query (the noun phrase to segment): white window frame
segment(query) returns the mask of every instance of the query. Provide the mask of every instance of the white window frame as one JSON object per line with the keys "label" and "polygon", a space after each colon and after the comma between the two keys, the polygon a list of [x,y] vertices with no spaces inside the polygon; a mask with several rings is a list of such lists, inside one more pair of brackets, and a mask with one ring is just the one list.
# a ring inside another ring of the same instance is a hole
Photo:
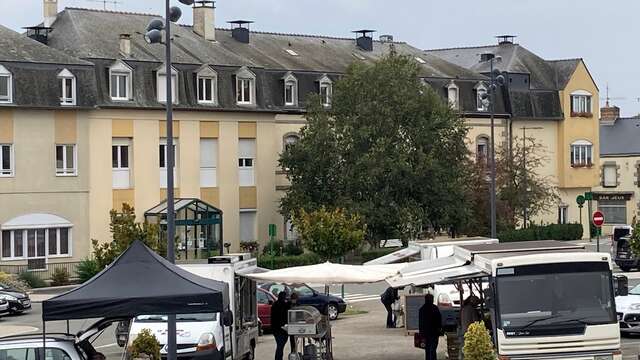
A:
{"label": "white window frame", "polygon": [[[156,83],[157,101],[161,103],[166,103],[167,96],[166,87],[166,65],[162,65],[156,72]],[[178,83],[179,79],[177,70],[172,67],[171,70],[171,80],[172,102],[174,104],[179,104],[179,88]],[[161,89],[165,89],[164,93],[162,93]]]}
{"label": "white window frame", "polygon": [[558,207],[558,223],[561,224],[567,224],[569,223],[568,214],[568,206],[566,205],[561,205],[559,206]]}
{"label": "white window frame", "polygon": [[[131,140],[126,138],[114,138],[112,141],[112,187],[115,189],[127,189],[131,188],[131,171],[132,151]],[[122,166],[121,151],[122,147],[127,147],[127,167]],[[117,163],[116,167],[113,167],[113,147],[117,147]],[[126,185],[121,180],[122,178],[126,179]]]}
{"label": "white window frame", "polygon": [[[284,83],[284,106],[298,106],[298,82],[296,77],[290,72],[283,77]],[[287,89],[291,87],[291,98],[288,102],[287,95]]]}
{"label": "white window frame", "polygon": [[[448,102],[451,108],[455,109],[459,109],[459,87],[452,81],[446,86],[447,92],[447,96]],[[452,98],[452,90],[455,91],[455,98]]]}
{"label": "white window frame", "polygon": [[[56,144],[54,153],[56,166],[56,176],[62,177],[71,176],[77,176],[78,174],[77,144]],[[62,157],[63,164],[63,168],[58,168],[57,160],[57,148],[60,146],[63,150],[63,159]],[[71,156],[73,157],[73,168],[67,168],[66,166],[69,155],[67,149],[70,145],[73,148]]]}
{"label": "white window frame", "polygon": [[[167,138],[160,138],[159,149],[158,155],[160,153],[160,149],[164,146],[164,154],[165,164],[164,168],[160,162],[160,158],[158,158],[160,167],[159,170],[160,182],[160,186],[163,190],[167,188],[167,168],[166,168],[168,156],[167,155]],[[178,188],[178,180],[179,180],[177,176],[178,172],[179,150],[179,144],[178,139],[174,138],[173,142],[174,148],[174,159],[175,157],[173,173],[174,177],[174,188]]]}
{"label": "white window frame", "polygon": [[[239,139],[238,162],[239,186],[244,187],[255,186],[256,182],[255,180],[255,176],[256,149],[256,139]],[[249,157],[241,154],[241,142],[253,142],[252,149],[253,154]],[[241,179],[250,179],[250,181],[244,181]]]}
{"label": "white window frame", "polygon": [[[60,101],[62,106],[76,106],[76,77],[67,69],[63,69],[58,75],[58,77],[61,81],[61,94]],[[68,81],[71,81],[71,94],[66,93],[67,88],[66,85]]]}
{"label": "white window frame", "polygon": [[[332,88],[333,82],[325,73],[319,81],[319,94],[321,98],[321,104],[325,107],[330,107],[332,102]],[[323,95],[323,89],[326,89],[325,95]]]}
{"label": "white window frame", "polygon": [[482,94],[488,94],[488,90],[486,86],[482,83],[480,83],[475,87],[476,93],[476,107],[478,111],[486,112],[489,108],[489,101],[486,100],[488,99],[482,99]]}
{"label": "white window frame", "polygon": [[[121,61],[117,61],[115,64],[110,67],[109,72],[109,91],[110,97],[112,101],[129,101],[132,96],[132,68],[128,66],[128,65]],[[120,84],[121,80],[126,82],[125,90],[127,94],[120,94]],[[116,90],[116,96],[113,96],[114,85]],[[113,77],[116,76],[116,84],[113,83]]]}
{"label": "white window frame", "polygon": [[6,79],[7,83],[7,95],[5,96],[0,95],[0,104],[9,104],[13,102],[13,74],[3,66],[1,64],[0,67],[0,79]]}
{"label": "white window frame", "polygon": [[283,136],[283,151],[286,151],[287,147],[296,143],[301,140],[300,139],[300,135],[297,133],[295,133],[291,132],[293,133],[288,133]]}
{"label": "white window frame", "polygon": [[[208,66],[203,66],[197,73],[197,89],[198,103],[208,105],[218,105],[218,77],[217,72],[212,69]],[[201,93],[201,88],[205,88],[207,80],[211,82],[210,87],[211,95],[211,99],[205,99],[206,93]],[[199,84],[203,81],[203,87]]]}
{"label": "white window frame", "polygon": [[[0,241],[4,241],[3,235],[2,233],[6,231],[10,233],[10,246],[11,256],[7,256],[2,250],[2,255],[0,259],[7,261],[31,259],[65,258],[73,257],[73,226],[48,225],[34,225],[16,229],[4,229],[0,230]],[[35,256],[30,257],[28,253],[28,231],[44,231],[45,239],[44,254],[39,254],[37,248],[37,234],[36,232]],[[60,229],[67,229],[68,238],[67,239],[67,243],[68,254],[60,253]],[[50,255],[49,252],[49,243],[51,230],[56,230],[56,254]],[[22,256],[15,256],[15,249],[16,233],[22,233]]]}
{"label": "white window frame", "polygon": [[[490,142],[490,138],[485,135],[481,135],[476,138],[476,161],[484,163],[485,165],[488,164],[488,157]],[[482,157],[480,156],[479,147],[480,145],[484,145],[485,149],[484,153]]]}
{"label": "white window frame", "polygon": [[[614,188],[618,186],[618,168],[616,164],[610,164],[604,163],[602,171],[603,171],[602,175],[603,187],[612,188]],[[608,171],[608,170],[613,172],[613,179],[609,179],[607,175]]]}
{"label": "white window frame", "polygon": [[579,140],[571,143],[571,149],[570,153],[571,157],[571,167],[589,167],[593,165],[593,144],[586,140]]}
{"label": "white window frame", "polygon": [[[14,174],[15,169],[14,146],[10,143],[0,143],[0,177],[14,177],[15,173]],[[3,147],[9,147],[9,162],[10,162],[8,170],[3,170],[4,163],[3,162]]]}
{"label": "white window frame", "polygon": [[571,113],[587,113],[591,114],[593,111],[592,94],[585,90],[578,90],[571,93]]}
{"label": "white window frame", "polygon": [[[236,78],[236,92],[235,97],[237,105],[254,105],[256,101],[256,77],[254,73],[250,71],[247,67],[243,67],[235,74]],[[246,82],[249,86],[247,91],[244,85]]]}
{"label": "white window frame", "polygon": [[[218,187],[217,178],[217,169],[219,153],[219,146],[217,138],[200,138],[200,187],[207,188],[214,187]],[[205,150],[203,146],[203,142],[211,142],[213,151],[216,154],[213,156],[214,162],[213,166],[204,164],[202,159],[203,157],[202,153]]]}

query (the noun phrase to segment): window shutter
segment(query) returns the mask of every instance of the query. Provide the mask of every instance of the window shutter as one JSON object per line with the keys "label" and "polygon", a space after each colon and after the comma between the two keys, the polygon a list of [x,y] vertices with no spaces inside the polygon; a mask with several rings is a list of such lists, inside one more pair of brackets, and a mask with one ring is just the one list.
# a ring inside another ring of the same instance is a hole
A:
{"label": "window shutter", "polygon": [[239,158],[255,158],[256,156],[255,143],[255,139],[241,139],[240,138],[239,143],[238,152]]}

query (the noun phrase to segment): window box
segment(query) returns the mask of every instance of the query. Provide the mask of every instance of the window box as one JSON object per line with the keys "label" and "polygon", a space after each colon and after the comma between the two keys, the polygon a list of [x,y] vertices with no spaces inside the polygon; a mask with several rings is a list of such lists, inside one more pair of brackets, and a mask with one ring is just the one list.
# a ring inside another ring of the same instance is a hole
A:
{"label": "window box", "polygon": [[572,110],[571,115],[571,117],[577,117],[588,118],[592,118],[593,116],[594,115],[590,112],[573,112]]}

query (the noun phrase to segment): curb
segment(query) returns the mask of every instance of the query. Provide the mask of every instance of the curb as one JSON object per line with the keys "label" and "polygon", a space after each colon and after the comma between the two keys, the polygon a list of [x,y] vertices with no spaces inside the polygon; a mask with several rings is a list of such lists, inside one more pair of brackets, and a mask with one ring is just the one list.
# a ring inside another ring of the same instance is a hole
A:
{"label": "curb", "polygon": [[64,292],[68,290],[72,290],[80,285],[75,285],[56,286],[54,287],[47,287],[31,289],[30,294],[58,294],[62,292]]}

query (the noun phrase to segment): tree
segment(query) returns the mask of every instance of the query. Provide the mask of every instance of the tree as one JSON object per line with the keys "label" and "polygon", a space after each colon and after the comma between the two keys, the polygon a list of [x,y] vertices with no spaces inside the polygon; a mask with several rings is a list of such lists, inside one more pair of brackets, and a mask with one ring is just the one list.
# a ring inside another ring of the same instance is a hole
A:
{"label": "tree", "polygon": [[139,240],[163,257],[166,255],[166,244],[159,239],[159,229],[157,225],[148,223],[146,220],[142,223],[136,222],[135,209],[129,205],[123,202],[121,213],[115,210],[110,210],[110,231],[113,239],[109,242],[101,243],[97,240],[92,240],[94,257],[99,269],[103,269],[111,263],[136,240]]}
{"label": "tree", "polygon": [[281,203],[281,210],[285,216],[295,217],[302,209],[308,212],[322,208],[345,208],[346,212],[359,214],[366,225],[366,239],[376,247],[380,240],[399,237],[404,240],[414,237],[426,226],[443,227],[458,225],[465,217],[463,182],[464,160],[468,152],[464,142],[466,131],[463,121],[431,88],[420,80],[420,72],[416,60],[393,53],[372,64],[355,63],[349,67],[344,77],[334,83],[331,108],[323,107],[317,97],[311,97],[307,107],[307,125],[302,129],[300,141],[283,152],[279,163],[287,172],[291,185]]}
{"label": "tree", "polygon": [[496,358],[490,335],[483,322],[475,322],[469,326],[468,330],[464,335],[464,345],[463,349],[464,359],[469,360],[495,360]]}
{"label": "tree", "polygon": [[357,249],[364,240],[365,228],[358,215],[348,214],[342,209],[328,210],[323,207],[317,210],[308,213],[303,208],[294,219],[294,225],[298,230],[304,247],[321,257],[323,261],[335,260],[340,258],[350,251]]}
{"label": "tree", "polygon": [[[634,219],[632,223],[633,229],[633,230],[630,236],[629,243],[631,249],[635,257],[640,257],[640,222],[637,221],[634,216]],[[615,244],[611,245],[615,247]]]}

